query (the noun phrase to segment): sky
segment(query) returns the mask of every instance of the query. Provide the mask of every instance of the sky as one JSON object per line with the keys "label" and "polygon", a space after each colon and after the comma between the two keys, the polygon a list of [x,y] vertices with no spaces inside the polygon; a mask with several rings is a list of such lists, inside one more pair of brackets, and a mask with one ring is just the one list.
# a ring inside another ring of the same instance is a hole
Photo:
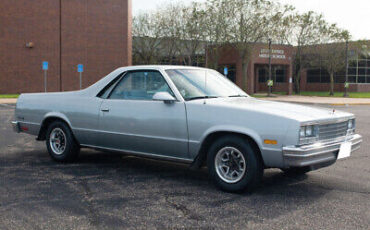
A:
{"label": "sky", "polygon": [[[311,10],[323,14],[326,20],[330,23],[336,23],[341,28],[349,30],[354,40],[363,39],[370,39],[370,0],[273,0],[278,1],[284,4],[291,4],[301,13]],[[192,1],[186,0],[132,0],[133,8],[133,14],[135,15],[142,11],[148,11],[156,9],[157,7],[170,2],[182,2],[186,3]],[[197,2],[203,2],[206,0],[194,0]]]}

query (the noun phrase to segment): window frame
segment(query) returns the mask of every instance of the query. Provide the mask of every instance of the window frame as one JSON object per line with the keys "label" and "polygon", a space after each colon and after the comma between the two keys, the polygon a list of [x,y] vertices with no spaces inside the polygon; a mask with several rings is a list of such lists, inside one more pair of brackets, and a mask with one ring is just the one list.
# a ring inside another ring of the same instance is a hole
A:
{"label": "window frame", "polygon": [[[167,80],[163,75],[162,72],[156,69],[139,69],[135,70],[129,70],[121,74],[121,75],[118,80],[114,83],[113,82],[114,86],[110,91],[106,98],[103,99],[113,100],[117,100],[134,101],[156,101],[152,99],[128,99],[124,98],[118,99],[112,99],[110,98],[112,93],[116,88],[119,83],[126,77],[129,75],[127,74],[138,72],[158,72],[165,82],[171,92],[170,94],[174,97],[176,101],[178,101],[177,97],[175,93],[171,87]],[[109,89],[112,85],[111,85],[107,88]],[[115,78],[113,81],[116,80]]]}
{"label": "window frame", "polygon": [[[105,99],[109,98],[110,95],[112,91],[116,86],[117,83],[121,81],[121,80],[125,75],[128,72],[126,71],[119,74],[112,80],[101,90],[100,91],[96,96],[97,97],[102,98],[100,99]],[[107,95],[108,96],[103,97],[103,96],[108,89],[109,91]],[[111,89],[109,88],[112,87]]]}

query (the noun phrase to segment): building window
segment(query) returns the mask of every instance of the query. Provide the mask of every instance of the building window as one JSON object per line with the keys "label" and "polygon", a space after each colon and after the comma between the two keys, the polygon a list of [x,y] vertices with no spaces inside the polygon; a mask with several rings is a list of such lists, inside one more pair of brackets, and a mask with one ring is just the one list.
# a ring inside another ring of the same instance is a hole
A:
{"label": "building window", "polygon": [[259,78],[258,79],[259,83],[265,83],[267,81],[268,77],[268,70],[267,72],[265,68],[261,68],[258,70],[258,74]]}
{"label": "building window", "polygon": [[275,79],[277,83],[284,83],[285,81],[285,69],[283,68],[281,69],[276,69],[275,72]]}
{"label": "building window", "polygon": [[351,60],[349,60],[348,75],[348,79],[350,83],[370,83],[370,56],[362,55],[356,55],[358,54],[351,56]]}
{"label": "building window", "polygon": [[307,72],[307,83],[329,83],[330,81],[330,76],[328,72],[327,71],[320,68],[316,69],[309,69]]}
{"label": "building window", "polygon": [[[353,51],[350,51],[350,59],[348,65],[348,79],[349,83],[370,83],[370,56],[363,55],[357,54]],[[307,83],[330,83],[330,76],[324,68],[318,67],[307,70]],[[334,74],[334,83],[345,83],[345,72],[344,70]]]}
{"label": "building window", "polygon": [[[277,83],[285,83],[286,81],[286,76],[285,78],[286,73],[286,69],[285,66],[272,66],[272,80]],[[267,82],[268,78],[268,74],[269,74],[268,70],[268,66],[266,66],[264,67],[258,68],[258,81],[259,83],[263,83]]]}

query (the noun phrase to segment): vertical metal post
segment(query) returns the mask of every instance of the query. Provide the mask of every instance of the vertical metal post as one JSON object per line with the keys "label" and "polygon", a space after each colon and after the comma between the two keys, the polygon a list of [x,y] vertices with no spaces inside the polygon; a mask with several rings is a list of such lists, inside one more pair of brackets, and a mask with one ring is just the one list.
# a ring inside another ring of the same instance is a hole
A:
{"label": "vertical metal post", "polygon": [[348,40],[346,40],[346,44],[345,53],[346,51],[345,58],[345,82],[344,93],[344,97],[348,97],[348,89],[349,85],[348,80]]}
{"label": "vertical metal post", "polygon": [[[270,83],[271,80],[271,71],[272,73],[271,68],[271,39],[268,40],[269,44],[269,74],[268,79]],[[268,89],[268,96],[271,96],[271,87],[269,84]]]}
{"label": "vertical metal post", "polygon": [[47,70],[44,70],[44,91],[47,92]]}
{"label": "vertical metal post", "polygon": [[79,73],[79,79],[80,77],[79,81],[80,79],[80,91],[82,88],[82,72]]}
{"label": "vertical metal post", "polygon": [[59,91],[61,92],[63,91],[63,87],[62,70],[62,0],[59,0]]}

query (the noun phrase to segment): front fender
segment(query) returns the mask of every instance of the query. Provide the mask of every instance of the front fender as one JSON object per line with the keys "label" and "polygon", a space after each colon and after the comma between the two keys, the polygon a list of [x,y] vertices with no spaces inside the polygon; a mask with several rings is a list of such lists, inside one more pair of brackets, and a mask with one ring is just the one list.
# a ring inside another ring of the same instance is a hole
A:
{"label": "front fender", "polygon": [[237,126],[231,125],[221,125],[217,126],[214,126],[205,131],[201,138],[201,143],[203,143],[206,138],[213,133],[220,132],[227,132],[241,134],[246,135],[253,139],[257,144],[260,149],[262,148],[262,142],[263,142],[261,138],[256,131],[253,130],[246,127]]}

